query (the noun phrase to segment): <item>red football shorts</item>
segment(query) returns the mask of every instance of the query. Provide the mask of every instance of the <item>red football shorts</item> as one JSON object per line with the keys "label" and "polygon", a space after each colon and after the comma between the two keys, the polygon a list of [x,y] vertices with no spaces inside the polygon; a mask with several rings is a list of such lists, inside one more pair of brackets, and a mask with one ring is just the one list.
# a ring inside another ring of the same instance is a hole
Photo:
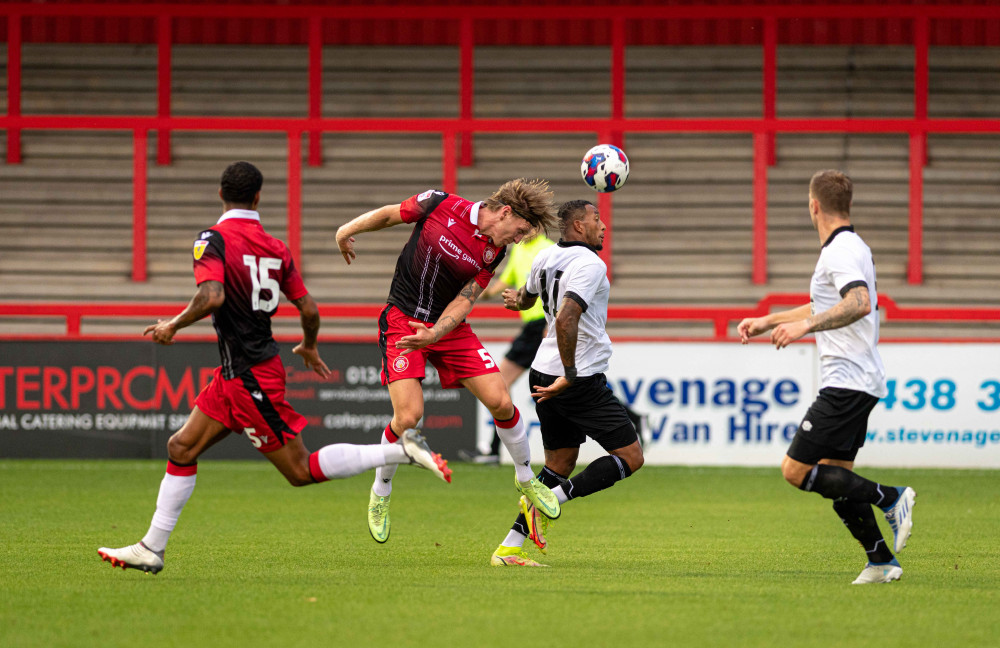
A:
{"label": "red football shorts", "polygon": [[202,412],[211,418],[221,422],[234,432],[245,433],[255,448],[264,453],[278,450],[302,431],[306,425],[306,418],[295,411],[285,399],[285,385],[286,375],[280,356],[274,356],[231,380],[223,379],[221,367],[215,369],[212,380],[197,397],[195,404]]}
{"label": "red football shorts", "polygon": [[[408,323],[417,320],[406,315],[395,306],[389,305],[383,310],[379,320],[379,344],[382,354],[381,380],[383,385],[405,378],[423,379],[425,375],[425,365],[428,359],[437,370],[443,388],[459,388],[461,379],[499,372],[497,365],[467,323],[463,322],[439,341],[420,349],[402,355],[403,349],[397,349],[395,345],[400,338],[413,334],[414,330]],[[423,322],[430,328],[431,323]]]}

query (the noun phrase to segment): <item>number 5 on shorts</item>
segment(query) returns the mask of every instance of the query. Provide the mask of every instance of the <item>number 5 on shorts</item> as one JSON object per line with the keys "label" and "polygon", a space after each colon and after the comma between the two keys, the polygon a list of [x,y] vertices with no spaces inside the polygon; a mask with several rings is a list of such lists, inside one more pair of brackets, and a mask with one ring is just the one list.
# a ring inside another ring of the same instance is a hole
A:
{"label": "number 5 on shorts", "polygon": [[484,361],[486,369],[490,369],[494,367],[495,363],[488,351],[484,347],[478,350],[480,357]]}

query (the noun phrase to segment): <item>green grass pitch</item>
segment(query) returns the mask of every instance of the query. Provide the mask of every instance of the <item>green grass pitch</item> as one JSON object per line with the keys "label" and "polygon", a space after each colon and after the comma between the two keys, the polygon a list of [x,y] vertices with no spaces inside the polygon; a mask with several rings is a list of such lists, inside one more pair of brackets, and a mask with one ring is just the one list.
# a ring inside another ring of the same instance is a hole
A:
{"label": "green grass pitch", "polygon": [[910,484],[918,491],[914,535],[900,557],[904,579],[888,585],[851,586],[865,558],[826,500],[784,485],[777,469],[648,467],[608,491],[568,503],[550,534],[549,569],[492,568],[488,559],[512,522],[517,507],[509,468],[457,465],[452,486],[405,466],[397,475],[390,542],[380,547],[368,537],[365,514],[371,475],[294,490],[267,463],[202,460],[196,489],[170,542],[164,571],[155,576],[112,568],[95,553],[98,546],[119,546],[137,541],[149,526],[164,461],[0,461],[0,647],[76,647],[241,646],[305,647],[498,646],[824,646],[1000,646],[1000,471],[858,469],[861,473],[888,484]]}

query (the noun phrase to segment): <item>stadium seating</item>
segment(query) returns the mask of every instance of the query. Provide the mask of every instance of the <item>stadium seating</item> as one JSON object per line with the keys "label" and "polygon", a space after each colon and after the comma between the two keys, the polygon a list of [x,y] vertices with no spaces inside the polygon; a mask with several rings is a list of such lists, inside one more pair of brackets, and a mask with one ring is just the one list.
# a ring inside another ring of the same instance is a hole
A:
{"label": "stadium seating", "polygon": [[[908,219],[908,141],[905,135],[779,134],[776,166],[769,169],[768,241],[769,275],[766,285],[751,283],[753,149],[751,135],[626,133],[624,144],[634,167],[628,186],[613,197],[614,304],[750,304],[770,292],[806,292],[819,245],[805,210],[808,177],[819,168],[844,168],[856,178],[855,224],[874,250],[881,290],[904,305],[990,305],[1000,273],[992,255],[1000,229],[1000,154],[996,135],[930,135],[924,194],[924,284],[906,282]],[[195,234],[218,215],[217,180],[223,166],[236,158],[254,161],[266,175],[261,211],[270,232],[285,236],[287,143],[283,134],[174,132],[172,165],[155,165],[155,134],[151,134],[148,200],[149,281],[131,282],[132,134],[89,131],[24,131],[22,165],[3,164],[0,176],[0,271],[4,301],[187,301],[193,289],[188,249]],[[310,289],[323,303],[379,301],[386,292],[396,257],[410,231],[405,228],[359,238],[357,263],[348,269],[335,249],[334,232],[341,223],[367,210],[440,185],[441,140],[437,134],[326,134],[322,137],[324,165],[303,167],[303,271]],[[777,116],[784,117],[909,117],[913,110],[913,59],[911,47],[779,47]],[[759,47],[636,47],[628,49],[625,110],[628,117],[759,117],[762,58]],[[172,112],[177,116],[305,116],[307,112],[307,55],[305,47],[173,46]],[[326,47],[324,53],[323,116],[455,117],[458,112],[458,50],[447,47]],[[22,113],[150,115],[156,112],[156,46],[24,44]],[[481,47],[476,49],[476,117],[602,117],[608,115],[608,57],[594,55],[594,49]],[[549,177],[560,200],[593,196],[578,177],[578,159],[595,141],[593,134],[493,133],[476,135],[475,164],[459,168],[458,192],[470,198],[484,197],[502,181],[520,175]],[[1000,109],[1000,53],[988,48],[932,48],[929,115],[996,118]],[[999,325],[961,324],[894,325],[886,323],[883,336],[1000,336]],[[711,335],[709,323],[659,323],[654,335]],[[370,333],[371,323],[326,323],[324,331],[353,335]],[[614,322],[613,334],[651,334],[649,323]],[[484,324],[484,335],[503,337],[516,328],[514,321]],[[39,322],[0,322],[0,332],[38,331]],[[96,321],[89,332],[120,332],[125,323]],[[4,108],[6,76],[0,74],[0,109]]]}

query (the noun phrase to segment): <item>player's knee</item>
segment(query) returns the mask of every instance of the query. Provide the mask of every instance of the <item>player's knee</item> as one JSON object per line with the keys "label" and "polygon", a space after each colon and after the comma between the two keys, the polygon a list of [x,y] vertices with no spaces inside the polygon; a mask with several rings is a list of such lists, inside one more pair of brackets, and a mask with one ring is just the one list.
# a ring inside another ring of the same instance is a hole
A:
{"label": "player's knee", "polygon": [[297,468],[282,473],[290,485],[294,487],[301,487],[310,485],[316,483],[308,469],[308,467],[295,467]]}
{"label": "player's knee", "polygon": [[806,475],[807,471],[800,470],[799,466],[795,465],[790,462],[785,461],[782,465],[782,476],[789,484],[799,489]]}
{"label": "player's knee", "polygon": [[514,415],[515,409],[508,393],[505,392],[493,398],[483,402],[483,403],[491,413],[495,420],[505,421],[511,419]]}
{"label": "player's knee", "polygon": [[569,460],[549,459],[547,458],[544,466],[555,474],[567,477],[572,474],[572,473],[575,468],[575,461]]}
{"label": "player's knee", "polygon": [[296,487],[302,487],[310,485],[316,482],[310,476],[304,477],[300,475],[286,475],[286,478],[291,486]]}
{"label": "player's knee", "polygon": [[420,420],[423,416],[423,409],[408,409],[396,412],[395,411],[391,426],[395,434],[400,435],[407,429],[415,428]]}
{"label": "player's knee", "polygon": [[634,473],[644,465],[644,454],[641,445],[637,441],[629,445],[614,451],[613,453],[621,461],[625,462],[629,470],[629,474]]}
{"label": "player's knee", "polygon": [[168,458],[176,464],[183,465],[193,464],[198,459],[198,454],[192,446],[186,443],[180,432],[176,432],[167,440],[167,450]]}

